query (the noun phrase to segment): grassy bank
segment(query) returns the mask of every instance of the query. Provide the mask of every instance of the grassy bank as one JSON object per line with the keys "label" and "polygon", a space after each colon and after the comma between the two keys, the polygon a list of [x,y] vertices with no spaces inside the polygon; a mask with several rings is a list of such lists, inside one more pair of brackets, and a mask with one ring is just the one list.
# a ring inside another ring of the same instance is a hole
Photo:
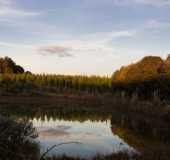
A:
{"label": "grassy bank", "polygon": [[31,108],[34,106],[42,108],[42,112],[44,108],[45,109],[63,108],[65,110],[70,109],[75,110],[79,109],[88,110],[101,112],[103,111],[108,112],[119,111],[123,113],[139,114],[142,116],[146,116],[160,119],[164,120],[168,122],[170,121],[169,116],[170,118],[170,102],[168,101],[160,101],[160,99],[156,97],[150,101],[142,101],[138,99],[135,95],[132,97],[127,98],[120,94],[100,94],[96,95],[86,94],[78,94],[66,92],[58,94],[59,93],[53,94],[49,93],[45,95],[40,95],[20,94],[13,94],[0,96],[0,105],[3,106],[9,105],[10,106],[30,106]]}

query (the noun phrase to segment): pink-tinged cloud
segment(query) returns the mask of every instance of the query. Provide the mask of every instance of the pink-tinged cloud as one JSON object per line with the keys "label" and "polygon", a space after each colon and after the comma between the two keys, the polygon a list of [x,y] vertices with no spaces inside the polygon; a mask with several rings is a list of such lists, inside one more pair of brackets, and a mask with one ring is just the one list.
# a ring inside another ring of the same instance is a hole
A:
{"label": "pink-tinged cloud", "polygon": [[55,55],[59,57],[69,57],[73,55],[69,52],[73,49],[70,47],[58,45],[48,45],[46,46],[42,46],[37,49],[37,51],[39,54],[46,55]]}

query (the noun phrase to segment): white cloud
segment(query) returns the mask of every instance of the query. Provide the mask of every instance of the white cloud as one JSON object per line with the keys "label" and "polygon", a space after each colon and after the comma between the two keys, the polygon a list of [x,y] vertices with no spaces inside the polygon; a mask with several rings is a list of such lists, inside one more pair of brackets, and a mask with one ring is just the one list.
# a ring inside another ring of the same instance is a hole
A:
{"label": "white cloud", "polygon": [[156,7],[163,7],[168,6],[169,8],[170,4],[170,0],[84,0],[85,5],[88,7],[88,6],[92,6],[96,7],[96,4],[98,4],[98,6],[102,7],[123,6],[121,7],[126,6],[124,7],[128,6],[132,6],[133,7],[135,5],[149,6]]}
{"label": "white cloud", "polygon": [[13,17],[20,17],[33,16],[37,16],[41,14],[40,12],[27,11],[24,9],[16,7],[18,6],[13,2],[15,1],[7,0],[0,0],[0,15],[1,19],[3,17],[7,18],[6,17],[8,18]]}
{"label": "white cloud", "polygon": [[0,6],[3,5],[8,5],[12,2],[9,0],[0,0]]}
{"label": "white cloud", "polygon": [[20,44],[8,42],[4,42],[0,41],[0,45],[1,47],[10,48],[19,48],[17,49],[22,48],[30,49],[34,47],[33,46],[24,44]]}
{"label": "white cloud", "polygon": [[2,8],[0,8],[0,16],[5,16],[16,17],[21,16],[19,17],[32,16],[37,16],[41,14],[37,12],[23,11],[25,10],[15,9],[4,7]]}
{"label": "white cloud", "polygon": [[103,32],[99,32],[91,34],[89,34],[85,36],[87,40],[91,40],[100,42],[101,43],[107,43],[109,41],[120,38],[128,38],[132,37],[136,34],[135,31],[123,30],[121,31],[117,31]]}
{"label": "white cloud", "polygon": [[144,28],[155,29],[153,28],[158,29],[164,29],[168,27],[169,29],[170,25],[170,22],[163,22],[155,19],[151,19],[147,21],[146,21],[144,25]]}

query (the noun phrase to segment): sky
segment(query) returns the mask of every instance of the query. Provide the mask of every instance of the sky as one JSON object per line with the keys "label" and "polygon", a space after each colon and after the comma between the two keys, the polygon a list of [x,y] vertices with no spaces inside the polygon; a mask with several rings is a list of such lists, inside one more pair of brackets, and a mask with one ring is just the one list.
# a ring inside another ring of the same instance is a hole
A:
{"label": "sky", "polygon": [[110,76],[116,70],[125,65],[138,61],[143,57],[149,55],[155,55],[164,58],[170,53],[170,0],[0,0],[0,57],[8,56],[12,58],[17,64],[22,65],[25,69],[35,73],[62,74],[67,74],[75,75],[79,74],[84,75],[93,75]]}

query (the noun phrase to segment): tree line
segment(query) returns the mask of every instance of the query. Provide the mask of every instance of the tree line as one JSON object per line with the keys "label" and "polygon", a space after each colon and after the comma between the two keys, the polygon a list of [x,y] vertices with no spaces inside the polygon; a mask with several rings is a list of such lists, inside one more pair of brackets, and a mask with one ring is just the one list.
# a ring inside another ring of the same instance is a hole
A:
{"label": "tree line", "polygon": [[136,96],[141,99],[146,99],[151,98],[158,97],[162,99],[166,99],[170,98],[170,56],[165,60],[163,60],[159,57],[153,56],[143,57],[142,61],[123,67],[115,72],[112,77],[88,76],[71,76],[59,75],[37,74],[33,74],[30,72],[25,72],[23,68],[15,63],[13,60],[7,57],[3,58],[0,58],[0,84],[1,92],[5,91],[10,92],[19,92],[22,90],[31,90],[38,89],[42,92],[46,90],[51,92],[62,91],[77,91],[94,94],[97,93],[105,93],[118,94],[122,96],[129,97]]}
{"label": "tree line", "polygon": [[42,89],[48,89],[52,91],[64,91],[68,90],[73,91],[84,91],[88,93],[106,92],[110,90],[111,88],[111,80],[109,77],[105,77],[91,76],[90,77],[86,76],[70,76],[58,75],[54,75],[36,74],[24,73],[22,74],[1,74],[0,77],[0,86],[10,91],[14,90],[35,89],[35,88]]}

